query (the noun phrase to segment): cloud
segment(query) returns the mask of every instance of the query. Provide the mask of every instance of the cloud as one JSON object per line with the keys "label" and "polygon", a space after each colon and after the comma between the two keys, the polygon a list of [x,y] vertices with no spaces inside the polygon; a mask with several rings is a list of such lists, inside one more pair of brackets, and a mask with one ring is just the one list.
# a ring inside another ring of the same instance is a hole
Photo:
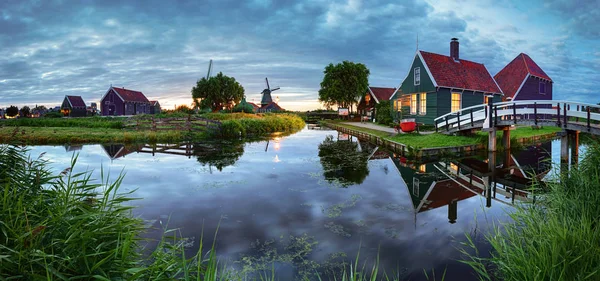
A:
{"label": "cloud", "polygon": [[[449,38],[460,37],[462,58],[484,63],[491,72],[497,71],[520,52],[526,52],[544,62],[542,68],[548,67],[555,77],[577,77],[559,68],[585,50],[571,50],[571,46],[578,43],[564,40],[565,46],[549,47],[547,37],[530,35],[532,28],[523,21],[506,20],[497,13],[509,13],[514,7],[507,3],[500,9],[493,9],[487,3],[428,3],[420,1],[389,2],[385,1],[318,1],[275,1],[257,0],[241,5],[236,1],[180,1],[175,4],[162,1],[135,1],[131,2],[86,0],[74,2],[52,1],[5,1],[0,4],[0,82],[0,108],[10,102],[22,104],[39,103],[58,104],[66,93],[82,95],[87,102],[98,99],[111,84],[143,91],[149,96],[162,98],[161,105],[181,104],[199,78],[205,76],[209,60],[214,59],[214,70],[236,78],[245,87],[248,98],[259,99],[265,76],[280,87],[281,103],[294,104],[290,109],[311,109],[315,103],[302,107],[303,97],[288,94],[301,94],[316,101],[323,70],[328,63],[349,60],[366,64],[371,70],[371,85],[396,87],[405,76],[416,47],[416,37],[419,33],[419,49],[447,54]],[[557,9],[566,3],[552,2],[548,8]],[[526,19],[524,15],[514,12],[519,19]],[[589,23],[587,15],[581,21]]]}

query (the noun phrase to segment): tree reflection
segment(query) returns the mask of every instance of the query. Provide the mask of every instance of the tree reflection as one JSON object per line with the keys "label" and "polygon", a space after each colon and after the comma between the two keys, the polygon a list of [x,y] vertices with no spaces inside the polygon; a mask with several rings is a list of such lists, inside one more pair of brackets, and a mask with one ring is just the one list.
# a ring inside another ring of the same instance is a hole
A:
{"label": "tree reflection", "polygon": [[368,166],[368,154],[358,151],[358,144],[350,141],[335,141],[331,135],[326,137],[324,141],[318,146],[320,159],[324,172],[324,177],[330,182],[338,182],[344,187],[354,184],[361,184],[369,173]]}
{"label": "tree reflection", "polygon": [[216,167],[219,171],[228,166],[234,165],[237,160],[244,154],[244,142],[220,142],[218,143],[196,143],[193,147],[193,153],[197,158],[198,162],[204,165],[209,165],[209,167]]}

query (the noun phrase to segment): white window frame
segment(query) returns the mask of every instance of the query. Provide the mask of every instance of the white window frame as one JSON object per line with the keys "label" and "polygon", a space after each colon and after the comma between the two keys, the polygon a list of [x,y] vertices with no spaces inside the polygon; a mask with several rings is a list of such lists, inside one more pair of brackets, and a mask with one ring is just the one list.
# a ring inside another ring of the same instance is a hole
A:
{"label": "white window frame", "polygon": [[420,180],[418,178],[414,177],[413,178],[413,182],[412,191],[413,195],[418,197],[419,195],[420,184]]}
{"label": "white window frame", "polygon": [[411,94],[410,99],[410,113],[411,115],[415,115],[417,114],[418,104],[418,99],[417,94]]}
{"label": "white window frame", "polygon": [[[451,112],[457,111],[463,108],[462,105],[462,93],[458,92],[451,92]],[[453,107],[453,97],[456,93],[459,97],[459,100],[458,109],[455,110]],[[485,97],[484,100],[485,102]]]}
{"label": "white window frame", "polygon": [[419,102],[419,114],[422,115],[426,115],[427,113],[427,94],[425,93],[420,93],[419,96],[418,100]]}
{"label": "white window frame", "polygon": [[415,69],[414,67],[414,74],[413,72],[414,78],[414,85],[416,86],[420,85],[420,67],[416,67]]}

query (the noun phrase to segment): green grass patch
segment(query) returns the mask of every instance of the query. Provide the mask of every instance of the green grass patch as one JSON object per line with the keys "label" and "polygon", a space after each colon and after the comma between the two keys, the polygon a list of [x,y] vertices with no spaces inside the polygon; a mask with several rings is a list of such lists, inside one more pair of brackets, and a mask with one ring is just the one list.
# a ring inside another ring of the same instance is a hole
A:
{"label": "green grass patch", "polygon": [[16,119],[0,120],[0,126],[21,127],[71,127],[94,128],[107,128],[118,129],[123,128],[123,121],[127,119],[124,117],[92,117],[70,118],[43,118],[20,118]]}
{"label": "green grass patch", "polygon": [[54,127],[4,127],[0,129],[0,143],[16,143],[30,145],[61,144],[107,143],[154,143],[158,142],[169,143],[182,141],[189,137],[185,132],[175,131],[159,131],[155,132],[149,131],[131,131],[118,129],[102,128],[76,128]]}

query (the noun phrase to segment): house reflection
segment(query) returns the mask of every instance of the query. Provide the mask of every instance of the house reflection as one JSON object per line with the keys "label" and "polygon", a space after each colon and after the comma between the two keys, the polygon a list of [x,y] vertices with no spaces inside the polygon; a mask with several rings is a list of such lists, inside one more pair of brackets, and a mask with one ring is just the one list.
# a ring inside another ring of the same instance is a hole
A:
{"label": "house reflection", "polygon": [[112,160],[123,157],[134,152],[136,152],[142,149],[143,145],[139,144],[128,145],[122,144],[103,144],[102,147],[107,155]]}
{"label": "house reflection", "polygon": [[83,146],[84,145],[64,145],[65,149],[66,152],[77,151],[81,150]]}
{"label": "house reflection", "polygon": [[426,163],[413,163],[402,157],[391,157],[394,163],[398,169],[411,197],[415,214],[442,207],[448,206],[448,217],[449,223],[455,223],[458,218],[458,202],[478,195],[486,198],[486,206],[490,208],[493,201],[505,204],[513,204],[517,201],[529,201],[535,199],[529,188],[536,182],[548,173],[550,169],[551,153],[551,143],[530,147],[525,150],[511,154],[510,151],[496,154],[492,153],[482,157],[472,157],[460,159],[455,159]]}

